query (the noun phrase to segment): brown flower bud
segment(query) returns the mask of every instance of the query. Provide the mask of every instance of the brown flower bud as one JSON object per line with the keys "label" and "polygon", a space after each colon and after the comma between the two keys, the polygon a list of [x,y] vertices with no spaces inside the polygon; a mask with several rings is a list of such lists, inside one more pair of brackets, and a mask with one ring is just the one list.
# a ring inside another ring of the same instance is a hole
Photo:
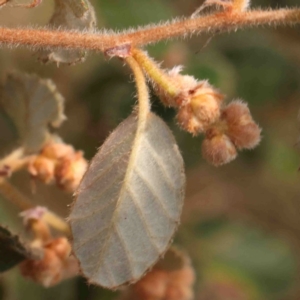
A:
{"label": "brown flower bud", "polygon": [[177,269],[162,269],[158,266],[155,267],[139,281],[137,283],[130,287],[127,293],[123,299],[138,300],[142,299],[145,300],[189,300],[193,299],[193,285],[195,280],[195,276],[194,271],[189,262],[187,264]]}
{"label": "brown flower bud", "polygon": [[66,238],[62,237],[54,240],[44,245],[43,250],[44,254],[41,260],[30,259],[26,260],[20,264],[20,269],[23,276],[41,284],[46,287],[52,286],[58,283],[63,279],[71,276],[70,267],[72,265],[72,276],[76,275],[78,271],[74,258],[69,258],[71,250],[70,244]]}
{"label": "brown flower bud", "polygon": [[177,102],[182,103],[177,114],[177,119],[182,128],[191,133],[195,135],[203,131],[220,118],[220,111],[221,103],[223,99],[223,95],[219,94],[207,81],[203,81],[198,83],[196,87],[188,91],[188,95],[181,94],[177,99],[183,98]]}
{"label": "brown flower bud", "polygon": [[204,158],[215,166],[220,166],[224,164],[228,163],[236,158],[237,154],[236,148],[227,135],[223,134],[219,134],[219,135],[212,136],[211,138],[208,137],[203,141],[202,146],[202,154]]}
{"label": "brown flower bud", "polygon": [[194,283],[195,279],[195,275],[193,270],[191,266],[185,266],[183,269],[170,272],[169,275],[169,284],[167,289],[166,294],[164,299],[175,300],[189,300],[193,299],[193,295],[194,295],[192,287]]}
{"label": "brown flower bud", "polygon": [[36,282],[41,284],[46,287],[49,287],[58,283],[61,279],[62,261],[51,248],[44,248],[44,254],[43,259],[39,260],[30,259],[26,260],[20,264],[20,270],[22,275],[26,278],[28,278]]}
{"label": "brown flower bud", "polygon": [[29,173],[35,178],[39,179],[43,182],[47,184],[51,183],[54,179],[54,175],[55,163],[53,160],[40,155],[33,157],[29,163],[28,168]]}
{"label": "brown flower bud", "polygon": [[168,280],[168,275],[165,271],[159,270],[154,269],[145,276],[133,286],[133,290],[132,291],[134,299],[152,300],[153,299],[164,299],[166,292]]}
{"label": "brown flower bud", "polygon": [[66,191],[74,192],[78,186],[83,176],[86,171],[88,165],[81,151],[79,151],[74,154],[70,156],[67,156],[59,160],[55,169],[55,178],[58,185],[60,187]]}
{"label": "brown flower bud", "polygon": [[185,75],[181,75],[182,66],[177,66],[165,73],[165,78],[167,82],[167,85],[165,81],[163,83],[159,81],[157,82],[153,78],[153,83],[154,89],[156,93],[164,105],[173,107],[177,107],[183,103],[177,103],[184,100],[181,96],[179,100],[178,97],[181,93],[187,95],[189,90],[194,89],[197,85],[197,80],[193,76]]}
{"label": "brown flower bud", "polygon": [[227,131],[226,133],[234,144],[238,149],[251,149],[257,146],[261,139],[261,130],[257,124],[253,120],[249,109],[246,103],[239,101],[234,101],[229,104],[222,112],[222,119],[226,121],[227,125]]}
{"label": "brown flower bud", "polygon": [[55,252],[57,256],[64,260],[68,258],[71,252],[71,246],[68,240],[64,237],[60,237],[52,241],[48,246],[49,247]]}
{"label": "brown flower bud", "polygon": [[186,106],[181,106],[179,110],[178,111],[176,118],[177,118],[177,121],[181,128],[182,128],[188,132],[194,134],[192,135],[196,135],[199,133],[204,131],[204,127],[202,122],[201,124],[194,114],[191,105],[184,105]]}
{"label": "brown flower bud", "polygon": [[50,143],[46,145],[45,145],[42,150],[40,154],[40,155],[54,160],[59,159],[64,157],[69,156],[75,153],[74,149],[72,146],[62,143]]}

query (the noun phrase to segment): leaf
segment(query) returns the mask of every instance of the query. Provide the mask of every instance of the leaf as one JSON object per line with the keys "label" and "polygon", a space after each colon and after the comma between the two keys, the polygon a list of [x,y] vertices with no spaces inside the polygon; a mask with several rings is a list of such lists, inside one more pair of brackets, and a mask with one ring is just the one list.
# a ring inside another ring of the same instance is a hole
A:
{"label": "leaf", "polygon": [[14,123],[24,148],[28,152],[38,152],[46,142],[51,138],[51,133],[50,135],[48,126],[59,127],[65,118],[63,111],[64,105],[64,100],[52,81],[48,79],[41,79],[35,75],[22,74],[14,72],[7,75],[6,81],[2,86],[0,91],[1,97],[0,102],[4,110]]}
{"label": "leaf", "polygon": [[124,284],[135,282],[148,270],[152,267],[169,246],[172,237],[179,223],[184,197],[185,178],[182,158],[172,134],[164,122],[153,113],[149,113],[144,120],[138,122],[137,117],[133,114],[117,127],[115,131],[108,138],[94,158],[79,187],[78,195],[70,216],[70,222],[73,235],[73,250],[81,265],[82,272],[91,282],[109,288],[116,288]]}
{"label": "leaf", "polygon": [[[90,3],[86,0],[55,0],[55,10],[53,15],[48,24],[52,27],[61,29],[84,30],[91,30],[95,29],[96,25],[96,19],[94,10]],[[67,50],[59,49],[54,51],[45,50],[39,51],[39,58],[42,62],[46,62],[51,61],[59,63],[74,64],[80,62],[84,60],[86,55],[86,51],[80,50]]]}
{"label": "leaf", "polygon": [[21,262],[26,259],[31,257],[31,255],[26,248],[23,243],[21,243],[18,237],[19,236],[14,235],[7,229],[0,225],[0,273],[5,271],[13,267]]}

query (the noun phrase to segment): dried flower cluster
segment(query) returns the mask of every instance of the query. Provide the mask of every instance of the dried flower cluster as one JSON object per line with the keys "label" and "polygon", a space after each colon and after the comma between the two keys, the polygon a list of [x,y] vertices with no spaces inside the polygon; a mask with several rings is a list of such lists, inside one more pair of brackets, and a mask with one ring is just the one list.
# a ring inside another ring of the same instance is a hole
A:
{"label": "dried flower cluster", "polygon": [[87,168],[87,162],[83,156],[83,151],[75,151],[72,146],[61,143],[50,143],[43,147],[39,154],[33,157],[29,163],[28,170],[32,177],[36,178],[47,184],[50,184],[54,182],[62,189],[69,192],[74,192],[78,186]]}
{"label": "dried flower cluster", "polygon": [[78,273],[78,264],[76,259],[71,254],[71,245],[66,237],[62,237],[54,238],[51,234],[50,229],[43,219],[43,215],[47,211],[45,208],[37,207],[21,213],[26,227],[33,235],[33,239],[31,242],[30,247],[39,251],[42,252],[42,259],[28,259],[22,262],[19,267],[22,275],[46,287],[52,286],[67,278],[74,276]]}
{"label": "dried flower cluster", "polygon": [[200,134],[204,134],[205,138],[202,145],[202,153],[204,158],[215,166],[219,166],[227,163],[236,158],[238,150],[255,148],[260,141],[260,136],[261,130],[252,118],[250,111],[246,104],[241,101],[234,101],[224,107],[223,102],[224,96],[206,80],[199,81],[192,76],[180,74],[181,67],[175,67],[169,71],[165,71],[144,52],[135,48],[131,53],[138,61],[153,84],[155,91],[164,105],[177,109],[177,120],[180,127],[195,136]]}
{"label": "dried flower cluster", "polygon": [[202,153],[203,157],[217,166],[227,163],[235,159],[237,155],[237,150],[247,149],[251,149],[257,146],[260,141],[260,136],[261,130],[257,124],[253,120],[249,109],[246,103],[239,101],[233,101],[224,108],[218,121],[211,126],[205,133],[205,138],[202,145]]}

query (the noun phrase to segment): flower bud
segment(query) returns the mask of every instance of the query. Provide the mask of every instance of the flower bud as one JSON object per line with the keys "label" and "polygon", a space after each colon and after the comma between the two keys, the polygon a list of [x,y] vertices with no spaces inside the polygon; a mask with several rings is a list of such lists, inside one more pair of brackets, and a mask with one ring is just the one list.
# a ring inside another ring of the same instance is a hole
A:
{"label": "flower bud", "polygon": [[43,285],[43,286],[48,287],[53,286],[61,280],[62,261],[51,248],[44,249],[44,254],[43,259],[39,260],[30,259],[23,261],[20,265],[20,269],[21,273],[24,277],[32,280]]}
{"label": "flower bud", "polygon": [[83,176],[87,169],[88,163],[83,156],[83,152],[79,151],[74,154],[70,156],[65,157],[59,160],[55,169],[55,178],[58,185],[60,187],[66,191],[73,192],[76,190]]}
{"label": "flower bud", "polygon": [[221,118],[226,121],[227,125],[227,131],[226,133],[234,144],[238,149],[251,149],[257,146],[261,139],[261,130],[257,124],[253,120],[249,109],[246,103],[239,101],[232,102],[223,110]]}
{"label": "flower bud", "polygon": [[179,125],[179,126],[188,132],[194,134],[192,135],[196,135],[200,132],[204,132],[204,127],[202,122],[201,124],[194,114],[190,105],[186,105],[179,108],[177,115],[176,117]]}
{"label": "flower bud", "polygon": [[227,135],[223,134],[219,134],[214,136],[210,138],[208,137],[203,141],[202,146],[202,154],[204,158],[215,166],[220,166],[224,164],[228,163],[236,158],[237,154],[236,148]]}
{"label": "flower bud", "polygon": [[183,104],[187,97],[188,91],[194,89],[197,85],[197,80],[193,76],[185,75],[180,74],[182,67],[180,66],[176,66],[170,70],[166,73],[164,73],[166,78],[167,83],[165,82],[162,83],[153,81],[154,90],[159,98],[165,106],[173,107],[177,107]]}
{"label": "flower bud", "polygon": [[28,259],[24,261],[20,264],[20,271],[23,276],[43,285],[43,286],[48,287],[52,286],[58,283],[63,279],[77,274],[78,270],[76,267],[72,269],[72,275],[70,272],[70,264],[74,265],[74,258],[69,258],[71,247],[69,241],[64,237],[53,240],[42,247],[44,254],[42,260]]}
{"label": "flower bud", "polygon": [[195,135],[206,130],[210,125],[217,121],[220,117],[220,111],[221,103],[223,99],[223,95],[219,93],[206,81],[200,81],[194,89],[188,91],[188,97],[186,95],[185,100],[178,101],[184,103],[179,108],[177,116],[177,119],[181,127],[187,131]]}
{"label": "flower bud", "polygon": [[29,173],[35,178],[37,178],[43,182],[47,184],[51,183],[54,179],[54,175],[55,163],[53,160],[40,155],[33,157],[29,163],[28,168]]}
{"label": "flower bud", "polygon": [[133,290],[132,292],[134,296],[134,299],[152,300],[153,299],[164,299],[165,297],[168,281],[168,274],[164,271],[155,269],[151,271],[144,277],[133,286]]}
{"label": "flower bud", "polygon": [[55,252],[57,256],[63,260],[67,259],[69,256],[71,252],[71,246],[67,238],[63,237],[61,237],[52,241],[48,246],[49,247]]}
{"label": "flower bud", "polygon": [[69,145],[62,143],[56,143],[52,142],[44,146],[40,154],[41,155],[50,159],[56,160],[57,159],[71,155],[75,152],[73,147]]}
{"label": "flower bud", "polygon": [[[185,262],[181,261],[181,265],[174,268],[174,264],[170,269],[166,266],[171,262],[164,266],[158,264],[140,280],[128,289],[123,300],[162,300],[168,299],[169,300],[189,300],[193,299],[193,286],[195,279],[194,271],[188,259]],[[177,258],[172,263],[178,263]],[[187,258],[179,258],[183,260]]]}

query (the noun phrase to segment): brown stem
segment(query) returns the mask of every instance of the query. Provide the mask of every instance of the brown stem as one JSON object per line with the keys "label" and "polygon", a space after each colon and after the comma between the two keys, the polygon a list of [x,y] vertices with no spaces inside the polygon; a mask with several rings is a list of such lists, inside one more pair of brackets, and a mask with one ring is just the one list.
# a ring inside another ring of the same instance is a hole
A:
{"label": "brown stem", "polygon": [[[32,208],[33,206],[29,199],[24,195],[15,187],[8,181],[6,179],[2,178],[0,182],[0,195],[1,193],[4,197],[4,198],[8,200],[16,206],[20,208],[21,211],[26,210]],[[69,226],[65,221],[53,213],[49,211],[47,211],[43,216],[43,218],[49,225],[58,230],[65,233],[65,234],[70,235],[70,231]]]}
{"label": "brown stem", "polygon": [[82,49],[99,51],[103,51],[124,44],[130,44],[134,46],[140,46],[170,38],[183,37],[188,34],[198,34],[202,32],[213,32],[218,31],[225,32],[243,27],[263,25],[292,25],[300,23],[300,9],[280,9],[278,10],[254,10],[243,12],[226,12],[193,18],[177,20],[160,25],[148,26],[132,31],[126,31],[118,34],[114,34],[98,33],[100,34],[78,32],[62,31],[57,31],[42,29],[0,28],[0,43],[11,45],[24,45],[36,47],[56,47],[70,49]]}
{"label": "brown stem", "polygon": [[137,88],[138,92],[139,112],[139,121],[145,122],[149,113],[151,108],[150,105],[149,95],[148,88],[146,83],[146,79],[143,72],[141,67],[138,63],[133,57],[129,56],[125,60],[128,64],[132,70],[134,74]]}

